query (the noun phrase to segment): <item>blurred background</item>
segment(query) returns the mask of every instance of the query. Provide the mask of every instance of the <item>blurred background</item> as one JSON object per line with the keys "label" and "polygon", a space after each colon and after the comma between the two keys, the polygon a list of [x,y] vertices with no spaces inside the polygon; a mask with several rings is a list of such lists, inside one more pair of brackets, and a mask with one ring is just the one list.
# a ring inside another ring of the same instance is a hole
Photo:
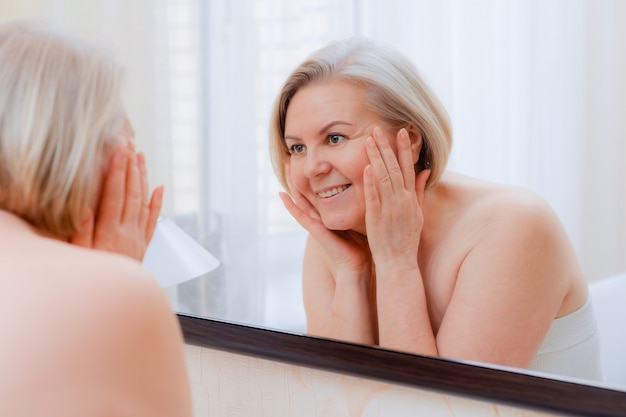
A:
{"label": "blurred background", "polygon": [[222,261],[220,267],[211,273],[167,290],[175,310],[295,332],[305,331],[300,288],[300,270],[305,234],[277,199],[280,187],[273,174],[268,155],[268,124],[272,102],[287,74],[309,53],[333,40],[360,34],[385,42],[407,55],[439,96],[453,120],[454,142],[449,169],[488,180],[525,186],[541,194],[555,209],[571,238],[590,282],[626,271],[626,0],[185,0],[0,0],[0,18],[33,17],[47,20],[111,49],[127,69],[126,106],[136,131],[138,148],[147,155],[151,185],[166,184],[164,213]]}

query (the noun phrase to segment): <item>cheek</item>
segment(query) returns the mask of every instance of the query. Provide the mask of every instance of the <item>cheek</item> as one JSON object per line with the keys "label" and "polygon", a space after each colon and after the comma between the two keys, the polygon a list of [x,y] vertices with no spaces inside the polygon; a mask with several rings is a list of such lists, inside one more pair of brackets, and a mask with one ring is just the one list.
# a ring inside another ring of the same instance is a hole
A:
{"label": "cheek", "polygon": [[302,164],[297,161],[293,161],[289,163],[287,171],[287,180],[289,185],[292,190],[298,191],[302,193],[304,190],[304,188],[308,182],[303,172]]}
{"label": "cheek", "polygon": [[362,183],[363,179],[363,173],[366,166],[370,163],[364,146],[359,146],[352,149],[344,154],[345,158],[342,164],[344,168],[345,174],[347,176],[355,183]]}

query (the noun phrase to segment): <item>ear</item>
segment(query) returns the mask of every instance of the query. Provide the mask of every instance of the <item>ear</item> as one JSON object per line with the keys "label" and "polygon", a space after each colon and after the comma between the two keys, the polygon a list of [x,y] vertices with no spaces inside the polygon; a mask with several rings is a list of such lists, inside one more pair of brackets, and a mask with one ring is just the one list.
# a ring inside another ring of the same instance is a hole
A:
{"label": "ear", "polygon": [[405,129],[406,129],[410,139],[412,156],[414,165],[417,164],[423,143],[423,140],[421,130],[411,125],[407,125]]}

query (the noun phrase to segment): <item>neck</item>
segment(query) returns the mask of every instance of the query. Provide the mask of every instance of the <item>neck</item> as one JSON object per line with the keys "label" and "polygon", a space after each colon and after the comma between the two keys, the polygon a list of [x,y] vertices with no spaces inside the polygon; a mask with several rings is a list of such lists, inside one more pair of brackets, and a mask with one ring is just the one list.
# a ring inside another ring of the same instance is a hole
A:
{"label": "neck", "polygon": [[424,218],[424,223],[421,236],[420,247],[424,246],[429,247],[432,242],[438,241],[441,230],[451,224],[451,217],[454,216],[456,206],[453,201],[453,196],[451,192],[451,186],[446,178],[442,177],[436,184],[425,190],[424,197],[422,204],[422,211]]}
{"label": "neck", "polygon": [[46,238],[67,242],[68,241],[48,231],[36,227],[18,215],[10,211],[4,209],[0,209],[0,222],[2,225],[0,229],[4,231],[13,230],[19,230],[23,232],[29,231],[30,232]]}

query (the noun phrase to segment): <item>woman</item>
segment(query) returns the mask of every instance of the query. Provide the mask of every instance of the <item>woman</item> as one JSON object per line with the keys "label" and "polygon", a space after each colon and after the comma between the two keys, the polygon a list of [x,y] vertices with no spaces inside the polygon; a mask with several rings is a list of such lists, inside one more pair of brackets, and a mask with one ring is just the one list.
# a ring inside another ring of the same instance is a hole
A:
{"label": "woman", "polygon": [[573,249],[557,216],[541,198],[528,190],[485,182],[444,170],[452,143],[450,122],[444,108],[407,59],[393,50],[362,39],[352,39],[334,43],[313,53],[288,78],[277,97],[270,127],[271,154],[276,175],[291,195],[280,195],[288,211],[309,233],[303,263],[303,293],[309,333],[422,354],[520,367],[590,378],[599,378],[597,335],[585,279]]}
{"label": "woman", "polygon": [[123,108],[121,98],[122,69],[105,54],[36,22],[11,21],[0,24],[0,228],[0,325],[4,337],[0,350],[0,415],[21,416],[41,415],[60,416],[112,415],[121,416],[191,416],[191,406],[180,329],[156,280],[140,265],[161,208],[162,186],[149,195],[143,156],[135,152],[132,144],[134,133]]}

